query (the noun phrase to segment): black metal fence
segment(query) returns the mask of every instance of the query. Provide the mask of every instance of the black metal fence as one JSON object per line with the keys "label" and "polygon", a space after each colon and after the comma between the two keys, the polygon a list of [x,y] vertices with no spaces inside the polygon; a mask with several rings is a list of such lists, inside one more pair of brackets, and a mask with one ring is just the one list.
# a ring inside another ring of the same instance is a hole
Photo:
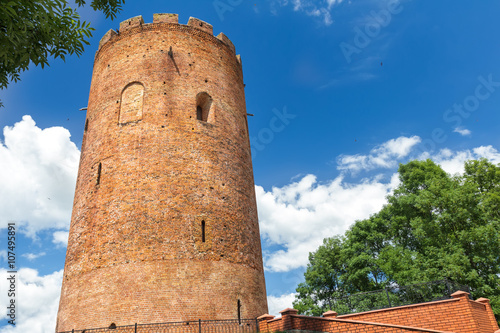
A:
{"label": "black metal fence", "polygon": [[174,322],[147,324],[139,324],[123,326],[117,326],[111,325],[110,327],[102,328],[83,329],[60,332],[58,333],[254,333],[259,331],[257,319],[235,319],[233,320],[204,320],[192,321]]}
{"label": "black metal fence", "polygon": [[399,306],[442,300],[451,298],[451,294],[459,290],[463,291],[470,292],[469,287],[447,280],[441,280],[426,283],[422,283],[404,286],[393,285],[384,289],[368,292],[354,294],[340,298],[332,298],[329,305],[331,309],[339,314],[344,314],[361,312]]}

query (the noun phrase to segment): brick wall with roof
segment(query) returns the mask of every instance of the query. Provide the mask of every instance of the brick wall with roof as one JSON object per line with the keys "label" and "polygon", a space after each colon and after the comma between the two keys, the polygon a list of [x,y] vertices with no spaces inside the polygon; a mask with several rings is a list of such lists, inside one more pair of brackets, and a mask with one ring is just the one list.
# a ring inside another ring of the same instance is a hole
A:
{"label": "brick wall with roof", "polygon": [[381,332],[385,333],[402,332],[429,332],[440,333],[444,332],[463,333],[500,333],[499,328],[488,300],[482,297],[476,301],[469,299],[469,293],[459,291],[451,295],[453,299],[411,305],[338,316],[335,311],[324,312],[323,317],[314,317],[298,315],[298,311],[293,309],[286,309],[281,312],[280,319],[270,315],[259,316],[259,327],[262,332],[289,331],[293,330],[326,332],[333,332],[372,333]]}

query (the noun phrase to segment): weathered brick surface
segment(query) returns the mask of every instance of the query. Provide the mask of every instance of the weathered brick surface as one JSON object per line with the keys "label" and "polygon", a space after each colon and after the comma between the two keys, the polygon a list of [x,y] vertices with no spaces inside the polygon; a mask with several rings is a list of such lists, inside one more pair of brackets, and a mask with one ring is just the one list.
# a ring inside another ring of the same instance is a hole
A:
{"label": "weathered brick surface", "polygon": [[[154,24],[142,24],[142,18],[134,18],[121,24],[119,34],[108,33],[96,54],[71,223],[57,324],[57,331],[126,324],[202,319],[228,319],[237,317],[237,300],[241,301],[241,317],[254,318],[267,312],[267,306],[246,114],[242,70],[232,45],[206,32],[212,27],[196,19],[191,19],[192,26],[180,25],[166,19]],[[207,122],[197,120],[197,95],[204,92],[212,99]],[[205,226],[205,236],[203,240],[202,220]]]}
{"label": "weathered brick surface", "polygon": [[373,333],[380,332],[386,333],[405,332],[432,332],[437,333],[442,332],[469,333],[493,333],[497,331],[498,327],[487,299],[480,299],[476,301],[470,300],[466,292],[457,292],[452,295],[454,299],[391,308],[339,316],[334,312],[326,312],[323,318],[297,315],[297,310],[287,309],[281,311],[281,318],[265,315],[259,317],[259,327],[261,332],[290,331],[331,332]]}

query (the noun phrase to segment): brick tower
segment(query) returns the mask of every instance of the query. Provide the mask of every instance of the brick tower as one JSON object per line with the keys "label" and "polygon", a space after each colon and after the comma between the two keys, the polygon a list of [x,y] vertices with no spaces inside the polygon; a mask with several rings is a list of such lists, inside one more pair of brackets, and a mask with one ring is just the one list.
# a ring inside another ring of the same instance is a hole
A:
{"label": "brick tower", "polygon": [[211,24],[191,17],[187,25],[180,25],[176,14],[155,14],[153,23],[145,24],[140,16],[121,22],[119,32],[111,30],[101,39],[95,58],[67,251],[56,331],[141,323],[211,319],[254,318],[267,312],[267,305],[247,122],[241,60],[230,40],[222,33],[214,37]]}

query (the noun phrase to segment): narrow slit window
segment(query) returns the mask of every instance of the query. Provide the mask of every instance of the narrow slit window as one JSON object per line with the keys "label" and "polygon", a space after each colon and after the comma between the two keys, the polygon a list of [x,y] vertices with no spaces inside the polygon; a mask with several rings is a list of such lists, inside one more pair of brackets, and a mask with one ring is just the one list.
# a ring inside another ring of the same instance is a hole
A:
{"label": "narrow slit window", "polygon": [[203,219],[201,223],[202,238],[202,242],[205,242],[206,240],[205,228],[206,228],[205,222]]}
{"label": "narrow slit window", "polygon": [[99,185],[100,184],[101,174],[102,168],[102,164],[103,163],[99,162],[97,173],[96,185]]}
{"label": "narrow slit window", "polygon": [[88,129],[88,118],[85,123],[85,126],[84,131],[86,132]]}
{"label": "narrow slit window", "polygon": [[241,302],[239,298],[237,301],[237,312],[238,318],[238,322],[241,326]]}

